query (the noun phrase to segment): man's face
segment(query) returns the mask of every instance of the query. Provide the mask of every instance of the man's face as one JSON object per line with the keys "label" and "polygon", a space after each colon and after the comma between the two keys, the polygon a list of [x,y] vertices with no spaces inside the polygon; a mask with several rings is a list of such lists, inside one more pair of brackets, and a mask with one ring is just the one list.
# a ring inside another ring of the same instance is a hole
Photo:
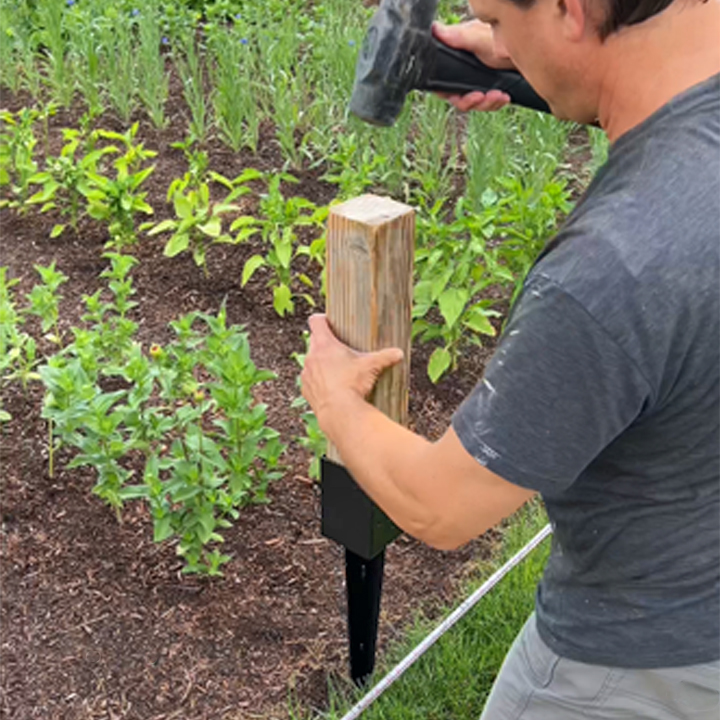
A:
{"label": "man's face", "polygon": [[509,0],[469,0],[471,9],[478,19],[492,26],[496,54],[501,57],[508,57],[534,88],[548,103],[556,116],[586,122],[593,120],[595,116],[588,118],[587,102],[589,58],[588,43],[576,39],[570,26],[565,0],[537,0],[529,9],[521,8]]}

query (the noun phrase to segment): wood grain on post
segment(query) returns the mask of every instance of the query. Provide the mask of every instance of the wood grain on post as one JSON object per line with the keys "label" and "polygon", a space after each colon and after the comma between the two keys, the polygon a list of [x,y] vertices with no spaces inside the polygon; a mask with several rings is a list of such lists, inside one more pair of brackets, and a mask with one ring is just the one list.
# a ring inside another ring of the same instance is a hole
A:
{"label": "wood grain on post", "polygon": [[[333,207],[329,216],[326,246],[327,266],[327,313],[329,324],[338,338],[353,349],[368,352],[396,346],[404,351],[404,361],[381,374],[369,402],[395,421],[404,425],[407,421],[411,336],[412,282],[414,253],[415,215],[411,207],[388,198],[367,194]],[[329,442],[327,456],[332,462],[343,463],[336,448]]]}

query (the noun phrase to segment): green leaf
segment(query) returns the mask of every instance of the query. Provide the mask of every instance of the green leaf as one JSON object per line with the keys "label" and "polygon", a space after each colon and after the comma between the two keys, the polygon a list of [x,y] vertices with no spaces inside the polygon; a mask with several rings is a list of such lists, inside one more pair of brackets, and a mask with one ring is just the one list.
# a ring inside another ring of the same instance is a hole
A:
{"label": "green leaf", "polygon": [[463,324],[475,332],[481,334],[492,336],[496,336],[496,331],[489,319],[480,309],[473,309],[464,320]]}
{"label": "green leaf", "polygon": [[244,287],[258,268],[266,264],[263,256],[259,255],[254,255],[246,261],[243,270],[241,284]]}
{"label": "green leaf", "polygon": [[202,492],[202,488],[196,486],[188,485],[180,488],[177,492],[173,494],[172,498],[173,502],[181,503],[190,499],[196,496]]}
{"label": "green leaf", "polygon": [[148,487],[145,485],[131,485],[123,487],[118,490],[118,496],[122,501],[133,499],[144,498],[148,496]]}
{"label": "green leaf", "polygon": [[187,249],[189,245],[189,235],[183,233],[179,233],[172,236],[165,246],[164,251],[164,255],[168,257],[173,257]]}
{"label": "green leaf", "polygon": [[292,257],[292,232],[290,228],[286,228],[281,240],[275,244],[275,249],[279,263],[284,268],[289,269]]}
{"label": "green leaf", "polygon": [[234,243],[240,243],[256,234],[260,231],[258,227],[245,227],[240,230],[235,239]]}
{"label": "green leaf", "polygon": [[235,185],[255,180],[260,180],[264,178],[263,173],[253,168],[246,168],[241,174],[237,176],[232,180],[232,184]]}
{"label": "green leaf", "polygon": [[455,324],[463,311],[469,295],[468,291],[464,289],[452,288],[448,288],[440,295],[438,303],[440,311],[448,327],[452,328]]}
{"label": "green leaf", "polygon": [[240,216],[234,220],[230,227],[230,231],[234,232],[236,230],[241,227],[254,226],[257,224],[256,218],[252,216]]}
{"label": "green leaf", "polygon": [[444,347],[442,348],[437,348],[431,355],[428,365],[428,374],[432,382],[436,383],[449,367],[451,363],[451,356],[449,351]]}
{"label": "green leaf", "polygon": [[153,236],[160,233],[165,232],[169,230],[174,230],[177,226],[177,221],[171,219],[167,219],[155,225],[148,231],[148,235]]}
{"label": "green leaf", "polygon": [[158,543],[162,542],[171,536],[173,533],[171,525],[171,515],[166,515],[155,519],[154,528],[154,536],[153,538],[154,542]]}
{"label": "green leaf", "polygon": [[149,204],[140,198],[135,198],[131,207],[136,210],[150,215],[154,214],[154,210]]}
{"label": "green leaf", "polygon": [[55,238],[59,236],[64,230],[66,225],[62,224],[57,224],[53,226],[53,227],[50,234],[50,239]]}
{"label": "green leaf", "polygon": [[177,216],[183,219],[187,219],[192,217],[192,206],[189,200],[185,197],[178,193],[174,196],[173,201],[175,211]]}
{"label": "green leaf", "polygon": [[217,238],[221,233],[221,221],[219,217],[211,217],[209,221],[206,223],[198,226],[199,230],[210,237]]}
{"label": "green leaf", "polygon": [[291,314],[294,312],[294,304],[292,300],[292,294],[289,287],[284,284],[280,284],[273,289],[273,297],[274,295],[273,305],[276,312],[283,318],[287,311]]}
{"label": "green leaf", "polygon": [[240,209],[237,205],[230,203],[217,203],[213,208],[213,215],[218,215],[239,210]]}

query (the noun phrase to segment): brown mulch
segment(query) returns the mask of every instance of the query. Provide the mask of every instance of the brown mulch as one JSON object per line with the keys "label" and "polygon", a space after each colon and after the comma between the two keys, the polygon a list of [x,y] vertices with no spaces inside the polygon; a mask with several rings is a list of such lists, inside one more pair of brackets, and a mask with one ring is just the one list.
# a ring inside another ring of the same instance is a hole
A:
{"label": "brown mulch", "polygon": [[[47,476],[47,428],[40,418],[42,391],[34,385],[25,393],[18,385],[3,387],[3,403],[14,419],[0,429],[0,593],[0,717],[15,720],[43,719],[216,720],[288,717],[288,699],[306,708],[322,708],[327,704],[329,676],[345,676],[347,663],[343,550],[320,535],[318,486],[307,478],[308,458],[292,439],[303,431],[298,416],[289,406],[296,393],[297,366],[290,353],[304,351],[302,335],[310,309],[299,304],[296,316],[282,319],[276,315],[261,271],[245,289],[239,285],[243,262],[258,246],[218,246],[209,251],[209,279],[186,256],[163,258],[161,238],[144,238],[133,251],[141,261],[134,271],[140,340],[144,345],[169,338],[167,322],[190,310],[216,311],[225,300],[229,321],[247,327],[255,363],[276,372],[279,380],[261,386],[262,401],[268,404],[269,422],[289,445],[285,476],[270,487],[271,504],[244,509],[233,527],[225,532],[224,550],[233,556],[221,580],[182,575],[172,544],[153,545],[151,520],[141,504],[127,505],[122,522],[89,491],[95,482],[90,469],[65,470],[61,454],[54,479]],[[52,262],[71,279],[62,287],[61,326],[66,333],[81,320],[82,296],[98,289],[105,231],[91,220],[82,220],[79,233],[48,239],[57,216],[1,210],[0,265],[9,267],[8,276],[20,278],[20,296],[37,281],[32,265]],[[435,551],[403,536],[387,550],[380,638],[381,651],[421,609],[430,613],[452,597],[471,560],[487,557],[497,536],[492,532],[454,553]],[[446,429],[453,411],[480,376],[491,346],[463,359],[459,373],[433,387],[425,371],[430,349],[422,346],[413,354],[410,409],[413,429],[435,439]],[[147,186],[158,220],[169,215],[165,200],[167,185],[187,169],[182,153],[169,145],[182,138],[179,97],[169,129],[158,131],[142,120],[140,135],[147,147],[160,151]],[[216,140],[207,142],[211,168],[232,178],[248,165],[263,170],[282,168],[282,159],[267,127],[256,156],[233,152]],[[328,203],[336,189],[321,180],[322,168],[296,173],[302,184],[286,188],[320,203]],[[51,152],[60,150],[60,128],[77,126],[78,111],[60,112],[51,119]],[[21,108],[27,98],[3,96],[4,107]],[[97,126],[121,131],[123,125],[108,115]],[[248,197],[247,212],[252,212],[256,198]]]}

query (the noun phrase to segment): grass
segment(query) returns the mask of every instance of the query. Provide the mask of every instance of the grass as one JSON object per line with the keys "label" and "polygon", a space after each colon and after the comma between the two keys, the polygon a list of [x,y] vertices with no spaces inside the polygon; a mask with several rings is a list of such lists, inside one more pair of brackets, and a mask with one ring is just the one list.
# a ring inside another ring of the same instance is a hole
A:
{"label": "grass", "polygon": [[[507,651],[533,608],[535,590],[549,553],[550,542],[548,538],[515,568],[393,684],[381,697],[362,714],[363,720],[477,720]],[[538,502],[533,502],[514,515],[506,524],[503,536],[491,560],[479,565],[460,594],[460,601],[467,597],[496,570],[540,531],[547,521],[544,510]],[[371,686],[400,661],[440,623],[418,615],[403,641],[392,647],[380,661]],[[364,694],[351,687],[349,681],[339,680],[331,690],[331,706],[328,713],[314,716],[332,720],[339,720]],[[292,718],[313,717],[301,714],[295,708]],[[455,607],[446,609],[442,617],[448,616]]]}

